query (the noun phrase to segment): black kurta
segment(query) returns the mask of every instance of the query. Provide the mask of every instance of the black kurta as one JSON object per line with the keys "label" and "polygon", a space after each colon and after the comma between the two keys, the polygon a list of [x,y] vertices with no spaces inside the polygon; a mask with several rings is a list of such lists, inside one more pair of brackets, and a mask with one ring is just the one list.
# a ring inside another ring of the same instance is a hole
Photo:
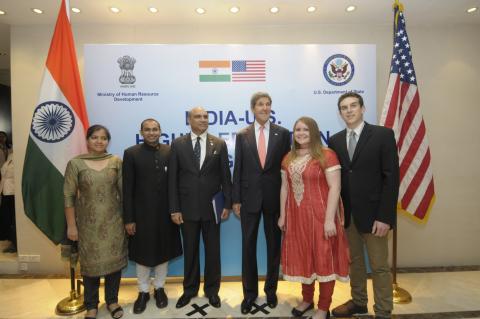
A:
{"label": "black kurta", "polygon": [[129,236],[129,259],[145,266],[153,267],[172,259],[182,254],[179,227],[172,222],[170,218],[168,200],[168,162],[170,154],[170,146],[161,144],[156,148],[143,143],[131,147],[125,150],[123,158],[123,189],[124,223],[136,223],[136,232],[134,236]]}

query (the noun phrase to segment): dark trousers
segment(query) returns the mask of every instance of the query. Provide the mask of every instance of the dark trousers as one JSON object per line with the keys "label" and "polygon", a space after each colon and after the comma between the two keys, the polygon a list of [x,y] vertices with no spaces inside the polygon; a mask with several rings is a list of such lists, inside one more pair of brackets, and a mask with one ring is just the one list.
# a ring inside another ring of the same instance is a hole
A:
{"label": "dark trousers", "polygon": [[[99,297],[99,293],[100,277],[93,277],[83,276],[84,292],[84,301],[87,310],[94,309],[98,309]],[[104,276],[105,280],[105,301],[107,305],[118,303],[118,295],[121,278],[121,270]]]}
{"label": "dark trousers", "polygon": [[15,195],[5,195],[1,194],[0,214],[1,232],[0,236],[2,240],[7,239],[12,242],[12,244],[16,247],[17,243],[16,236],[16,229],[15,206]]}
{"label": "dark trousers", "polygon": [[277,289],[279,272],[281,245],[281,231],[278,224],[279,213],[267,212],[248,212],[242,209],[241,214],[242,240],[242,281],[244,298],[250,300],[256,299],[258,295],[258,280],[257,257],[257,241],[259,224],[261,216],[263,216],[264,229],[267,248],[267,271],[264,289],[267,296],[275,295]]}
{"label": "dark trousers", "polygon": [[198,294],[200,282],[200,264],[199,253],[200,233],[202,234],[205,251],[204,288],[204,292],[206,296],[217,295],[220,287],[221,275],[220,246],[220,224],[216,224],[214,220],[208,220],[206,221],[185,221],[181,226],[183,240],[184,256],[184,279],[183,283],[184,293],[189,296],[194,296]]}

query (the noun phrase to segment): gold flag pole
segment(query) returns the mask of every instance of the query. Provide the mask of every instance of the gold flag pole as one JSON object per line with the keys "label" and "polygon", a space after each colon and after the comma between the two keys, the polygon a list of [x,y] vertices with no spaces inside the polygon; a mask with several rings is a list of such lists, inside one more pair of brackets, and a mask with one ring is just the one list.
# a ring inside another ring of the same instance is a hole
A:
{"label": "gold flag pole", "polygon": [[[400,287],[397,282],[397,226],[393,230],[393,245],[392,264],[393,284],[392,282],[393,296],[393,302],[397,304],[406,304],[412,302],[412,297],[410,293],[406,290]],[[393,8],[398,10],[395,15],[394,26],[394,32],[397,32],[398,14],[404,10],[403,4],[400,3],[399,0],[395,0],[394,5],[393,3]]]}
{"label": "gold flag pole", "polygon": [[67,316],[79,313],[85,310],[86,308],[84,304],[84,297],[81,291],[82,281],[77,279],[75,286],[75,269],[78,259],[78,242],[73,242],[71,246],[70,261],[70,276],[71,286],[70,295],[59,302],[56,307],[56,311],[55,311],[57,315],[63,315]]}
{"label": "gold flag pole", "polygon": [[393,302],[399,304],[406,304],[412,302],[412,297],[408,291],[400,287],[397,282],[397,227],[395,227],[393,231],[393,248],[392,265],[393,281],[392,285],[393,291]]}

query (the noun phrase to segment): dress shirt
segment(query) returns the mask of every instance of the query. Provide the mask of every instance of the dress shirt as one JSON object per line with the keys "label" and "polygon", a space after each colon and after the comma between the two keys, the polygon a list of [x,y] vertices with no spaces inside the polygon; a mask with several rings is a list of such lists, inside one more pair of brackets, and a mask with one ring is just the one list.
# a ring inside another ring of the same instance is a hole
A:
{"label": "dress shirt", "polygon": [[355,136],[356,142],[358,143],[359,138],[362,131],[365,125],[365,123],[363,120],[357,127],[353,129],[347,128],[346,140],[347,150],[348,148],[350,135],[352,131],[354,131],[356,135]]}
{"label": "dress shirt", "polygon": [[[264,125],[265,146],[267,152],[268,149],[269,135],[270,126],[270,122],[268,120]],[[255,134],[257,149],[258,151],[258,145],[260,130],[261,125],[255,120],[254,125],[255,130]]]}
{"label": "dress shirt", "polygon": [[191,132],[192,147],[194,148],[197,140],[198,135],[200,138],[200,145],[201,149],[200,160],[200,168],[202,167],[206,154],[206,147],[207,135],[207,131],[206,131],[199,135],[194,134],[196,133]]}

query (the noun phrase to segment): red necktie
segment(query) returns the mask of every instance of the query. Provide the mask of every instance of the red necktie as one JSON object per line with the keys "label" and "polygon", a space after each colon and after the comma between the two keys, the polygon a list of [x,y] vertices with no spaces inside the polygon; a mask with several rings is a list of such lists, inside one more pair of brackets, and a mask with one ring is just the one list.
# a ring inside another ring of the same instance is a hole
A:
{"label": "red necktie", "polygon": [[260,126],[260,129],[258,141],[258,153],[260,161],[260,162],[263,169],[265,165],[266,155],[266,144],[264,132],[264,126]]}

